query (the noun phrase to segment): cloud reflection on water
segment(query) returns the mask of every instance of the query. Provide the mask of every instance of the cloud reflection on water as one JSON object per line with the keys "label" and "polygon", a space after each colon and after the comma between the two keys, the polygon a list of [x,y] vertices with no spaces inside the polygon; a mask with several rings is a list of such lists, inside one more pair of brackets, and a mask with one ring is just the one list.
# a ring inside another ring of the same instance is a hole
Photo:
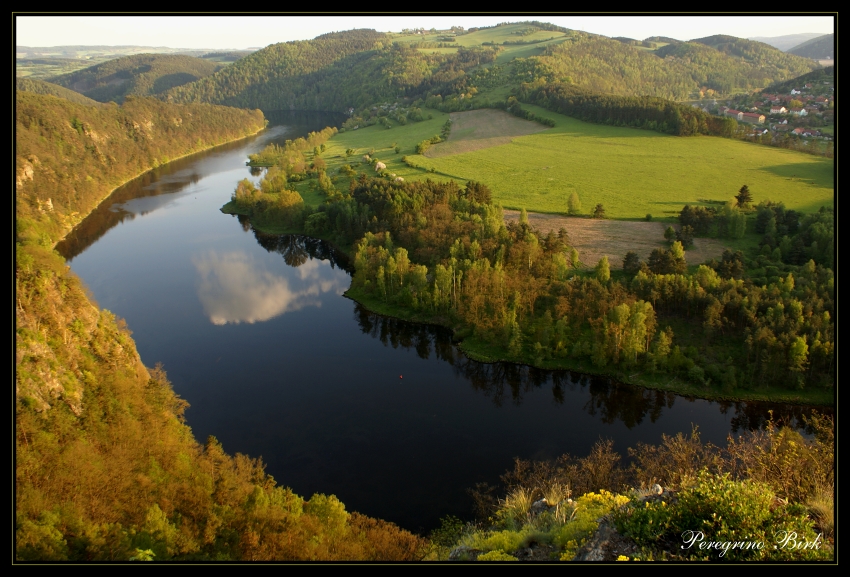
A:
{"label": "cloud reflection on water", "polygon": [[333,291],[340,295],[343,291],[342,280],[348,276],[338,277],[327,262],[311,259],[291,272],[297,273],[288,277],[269,270],[246,253],[242,252],[219,253],[212,251],[192,259],[200,278],[198,292],[199,298],[211,322],[216,325],[263,322],[288,312],[296,311],[308,306],[321,307],[321,294]]}

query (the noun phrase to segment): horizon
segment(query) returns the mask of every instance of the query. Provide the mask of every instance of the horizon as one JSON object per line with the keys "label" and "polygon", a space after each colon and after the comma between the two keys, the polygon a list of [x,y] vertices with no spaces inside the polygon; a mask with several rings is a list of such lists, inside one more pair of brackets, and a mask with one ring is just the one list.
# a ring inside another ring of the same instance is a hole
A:
{"label": "horizon", "polygon": [[[664,36],[684,41],[721,34],[743,38],[767,38],[797,34],[830,34],[835,32],[837,14],[809,14],[800,15],[645,15],[641,14],[605,16],[565,15],[561,16],[519,15],[445,16],[399,16],[361,15],[305,16],[294,14],[262,16],[253,15],[153,16],[63,16],[15,15],[15,47],[46,48],[66,46],[123,46],[156,47],[189,50],[239,50],[258,49],[281,42],[312,39],[326,33],[366,28],[395,33],[414,28],[436,29],[486,27],[505,22],[513,23],[536,20],[570,29],[611,37],[625,37],[641,40],[654,36]],[[352,20],[362,21],[353,25]]]}

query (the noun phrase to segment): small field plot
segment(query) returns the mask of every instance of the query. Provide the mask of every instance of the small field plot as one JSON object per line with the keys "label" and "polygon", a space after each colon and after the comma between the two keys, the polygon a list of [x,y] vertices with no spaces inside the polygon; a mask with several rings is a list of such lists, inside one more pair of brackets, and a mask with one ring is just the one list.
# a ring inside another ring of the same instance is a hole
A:
{"label": "small field plot", "polygon": [[547,213],[566,213],[568,197],[575,191],[579,196],[583,214],[589,214],[598,203],[603,204],[608,217],[616,219],[638,219],[650,214],[655,218],[674,218],[685,204],[702,205],[708,200],[726,201],[733,198],[742,185],[747,184],[756,203],[766,199],[784,202],[787,208],[805,212],[817,211],[821,206],[834,204],[834,163],[832,159],[718,137],[676,137],[645,130],[590,124],[528,105],[523,106],[539,116],[555,119],[556,127],[533,134],[513,137],[509,143],[450,155],[430,157],[416,156],[413,160],[425,169],[460,179],[481,181],[493,189],[494,199],[505,207]]}
{"label": "small field plot", "polygon": [[[612,269],[622,269],[622,259],[628,251],[635,251],[644,262],[655,248],[669,248],[663,236],[667,225],[657,222],[621,221],[575,217],[564,217],[550,214],[528,213],[529,224],[544,234],[564,228],[570,237],[571,244],[579,253],[580,260],[588,267],[593,267],[603,256],[607,256]],[[713,258],[720,259],[726,246],[717,239],[696,238],[692,248],[685,252],[686,261],[691,265],[700,264]],[[519,211],[505,210],[505,221],[519,221]]]}
{"label": "small field plot", "polygon": [[[321,154],[321,158],[326,162],[328,175],[336,181],[335,186],[341,190],[348,190],[350,179],[339,170],[347,165],[352,167],[357,174],[364,173],[370,176],[377,176],[375,169],[362,158],[367,154],[386,165],[386,173],[408,180],[426,180],[447,181],[450,177],[408,166],[402,159],[406,155],[414,155],[417,143],[440,134],[441,128],[448,118],[449,114],[429,109],[423,109],[423,114],[430,115],[432,119],[400,125],[394,124],[390,130],[378,124],[354,130],[350,130],[336,135],[326,144],[326,151]],[[316,205],[318,201],[310,202],[305,194],[305,202]],[[304,183],[298,190],[308,187],[309,183]],[[463,186],[463,179],[455,179]],[[318,193],[314,199],[321,199]]]}
{"label": "small field plot", "polygon": [[451,113],[452,127],[450,135],[447,141],[431,147],[424,155],[429,158],[435,158],[478,150],[509,143],[514,137],[537,133],[547,129],[544,125],[516,117],[504,111],[493,109],[482,109],[465,112]]}

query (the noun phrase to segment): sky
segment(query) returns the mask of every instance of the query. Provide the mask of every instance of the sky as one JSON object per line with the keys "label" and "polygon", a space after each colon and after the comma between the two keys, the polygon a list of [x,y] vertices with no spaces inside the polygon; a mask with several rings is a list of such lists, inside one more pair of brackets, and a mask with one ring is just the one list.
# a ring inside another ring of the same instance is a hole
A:
{"label": "sky", "polygon": [[54,16],[14,14],[16,45],[35,47],[74,45],[125,45],[201,49],[239,49],[263,47],[279,42],[311,39],[323,33],[369,27],[383,32],[399,32],[406,28],[437,28],[490,26],[503,22],[534,20],[553,23],[568,28],[612,37],[619,36],[642,39],[652,36],[666,36],[685,41],[721,33],[742,38],[779,36],[798,33],[833,33],[837,24],[837,13],[816,13],[776,15],[764,13],[756,15],[622,15],[614,16],[558,15],[438,15],[402,16],[353,14],[344,16],[264,15],[211,15],[199,16],[141,15],[137,16],[83,15],[74,14]]}

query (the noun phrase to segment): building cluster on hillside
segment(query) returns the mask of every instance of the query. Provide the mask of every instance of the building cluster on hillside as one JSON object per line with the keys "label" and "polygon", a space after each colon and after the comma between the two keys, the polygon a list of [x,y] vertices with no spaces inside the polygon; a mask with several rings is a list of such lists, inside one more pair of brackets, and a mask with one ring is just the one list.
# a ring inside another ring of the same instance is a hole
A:
{"label": "building cluster on hillside", "polygon": [[[812,126],[825,126],[834,123],[835,94],[833,81],[829,80],[821,82],[805,83],[791,89],[788,94],[763,93],[756,95],[739,96],[732,102],[719,106],[716,100],[709,104],[694,104],[707,112],[729,117],[752,126],[749,130],[751,136],[761,136],[769,133],[794,135],[805,138],[834,139],[831,135]],[[803,120],[807,117],[812,117],[813,121]]]}

